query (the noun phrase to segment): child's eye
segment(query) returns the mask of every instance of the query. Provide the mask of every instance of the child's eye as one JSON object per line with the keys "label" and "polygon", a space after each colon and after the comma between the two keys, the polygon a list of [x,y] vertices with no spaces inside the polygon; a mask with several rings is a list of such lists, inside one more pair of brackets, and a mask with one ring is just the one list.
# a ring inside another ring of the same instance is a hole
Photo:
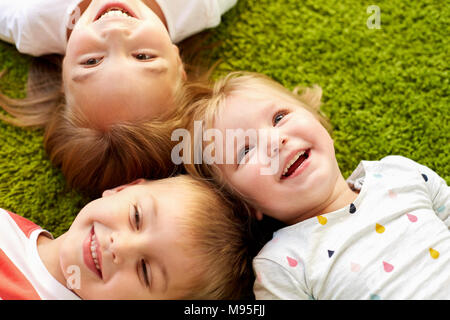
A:
{"label": "child's eye", "polygon": [[250,152],[251,148],[252,147],[246,146],[239,152],[238,159],[238,164],[240,164],[243,159],[244,159],[248,152]]}
{"label": "child's eye", "polygon": [[147,263],[146,265],[145,260],[141,260],[142,272],[143,277],[144,275],[144,282],[146,287],[149,288],[150,286],[150,277],[147,270]]}
{"label": "child's eye", "polygon": [[132,218],[134,222],[133,224],[137,231],[139,231],[141,227],[142,222],[141,213],[139,209],[136,205],[132,205],[131,208],[131,218]]}
{"label": "child's eye", "polygon": [[151,280],[150,282],[151,277],[146,263],[144,259],[142,259],[139,264],[140,266],[140,273],[141,271],[143,281],[146,287],[149,288],[151,284]]}
{"label": "child's eye", "polygon": [[91,66],[97,65],[102,59],[103,58],[90,58],[85,61],[81,63],[82,65]]}
{"label": "child's eye", "polygon": [[275,114],[272,121],[273,126],[276,126],[278,123],[279,122],[285,117],[288,112],[285,110],[281,110],[283,111],[279,111],[276,113]]}
{"label": "child's eye", "polygon": [[152,55],[143,53],[139,53],[133,56],[138,60],[144,61],[153,59],[155,57]]}

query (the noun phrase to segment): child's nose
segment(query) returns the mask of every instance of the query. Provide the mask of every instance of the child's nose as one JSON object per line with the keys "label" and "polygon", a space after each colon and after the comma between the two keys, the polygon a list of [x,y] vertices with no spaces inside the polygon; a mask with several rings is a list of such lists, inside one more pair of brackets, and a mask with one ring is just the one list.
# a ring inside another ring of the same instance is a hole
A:
{"label": "child's nose", "polygon": [[128,28],[124,27],[118,27],[120,26],[116,27],[111,27],[103,30],[100,34],[102,38],[110,40],[110,39],[125,38],[130,36],[132,31]]}
{"label": "child's nose", "polygon": [[267,144],[267,153],[268,157],[273,157],[277,155],[286,143],[288,138],[281,136],[281,133],[277,132],[277,134],[270,137],[269,136],[269,140]]}
{"label": "child's nose", "polygon": [[131,261],[129,258],[138,254],[144,250],[146,241],[142,235],[138,234],[112,233],[109,240],[109,249],[113,263],[117,264],[121,264],[127,261]]}

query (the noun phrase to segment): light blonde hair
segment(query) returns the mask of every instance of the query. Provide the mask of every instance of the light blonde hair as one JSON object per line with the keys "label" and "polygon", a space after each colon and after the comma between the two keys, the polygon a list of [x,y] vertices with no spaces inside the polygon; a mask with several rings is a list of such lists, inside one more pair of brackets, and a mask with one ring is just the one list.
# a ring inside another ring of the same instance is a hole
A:
{"label": "light blonde hair", "polygon": [[191,286],[187,290],[183,298],[199,300],[207,299],[222,300],[250,299],[253,297],[252,288],[254,281],[254,275],[252,269],[252,260],[261,248],[263,244],[255,234],[253,225],[254,221],[248,213],[246,205],[238,199],[233,198],[230,194],[219,190],[212,184],[188,175],[179,175],[169,180],[178,187],[183,186],[189,192],[185,205],[187,213],[181,217],[181,223],[187,235],[186,244],[186,250],[192,253],[192,257],[197,261],[194,279]]}
{"label": "light blonde hair", "polygon": [[[259,73],[236,71],[229,74],[215,81],[204,81],[192,83],[187,87],[186,100],[190,103],[185,107],[183,125],[197,141],[193,141],[186,149],[189,155],[190,161],[184,164],[186,171],[195,177],[207,179],[214,179],[222,187],[235,194],[240,197],[244,197],[226,183],[215,165],[209,165],[202,161],[201,164],[195,164],[194,159],[195,153],[202,153],[194,148],[201,146],[203,151],[205,144],[203,140],[203,132],[194,132],[194,121],[203,121],[202,130],[207,130],[214,127],[214,123],[220,113],[226,106],[226,100],[230,95],[235,94],[258,97],[262,92],[265,94],[272,94],[285,99],[299,105],[312,113],[325,128],[331,133],[331,126],[327,118],[320,109],[322,90],[318,85],[311,88],[296,87],[292,92],[269,77]],[[245,200],[251,203],[249,199]]]}
{"label": "light blonde hair", "polygon": [[[53,165],[60,168],[69,186],[79,190],[91,196],[98,196],[103,191],[139,178],[156,179],[170,176],[176,169],[170,158],[171,151],[173,145],[170,139],[173,127],[177,123],[170,112],[151,120],[143,121],[115,123],[105,130],[95,127],[79,112],[73,112],[74,108],[67,107],[61,76],[61,58],[57,56],[49,56],[49,60],[37,59],[36,67],[30,70],[27,99],[12,99],[0,93],[0,105],[9,115],[0,114],[0,119],[18,126],[30,128],[44,128],[44,146]],[[184,85],[181,79],[175,87],[174,105],[178,105],[184,97]]]}

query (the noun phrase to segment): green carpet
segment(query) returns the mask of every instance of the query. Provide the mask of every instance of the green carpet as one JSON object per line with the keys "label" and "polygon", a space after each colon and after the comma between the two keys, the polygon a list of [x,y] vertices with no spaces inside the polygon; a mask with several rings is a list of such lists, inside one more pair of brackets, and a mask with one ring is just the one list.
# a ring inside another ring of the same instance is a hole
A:
{"label": "green carpet", "polygon": [[[221,25],[213,31],[212,41],[220,40],[222,44],[211,52],[212,59],[223,59],[215,74],[220,75],[233,70],[246,70],[265,73],[290,88],[300,85],[319,84],[324,90],[324,111],[332,120],[337,157],[346,178],[361,160],[376,160],[391,154],[403,155],[430,167],[438,173],[450,184],[450,109],[449,105],[450,9],[447,1],[436,0],[406,1],[402,0],[386,1],[316,0],[239,0],[238,5],[226,14]],[[64,179],[58,169],[52,168],[42,146],[42,132],[18,129],[0,122],[0,207],[22,214],[51,231],[57,236],[66,230],[75,215],[87,200],[76,192],[67,190]],[[23,97],[29,58],[18,54],[14,47],[0,42],[0,70],[7,69],[7,74],[0,82],[0,90],[13,97]],[[369,29],[366,23],[372,13],[367,13],[367,7],[375,3],[380,9],[380,29]]]}

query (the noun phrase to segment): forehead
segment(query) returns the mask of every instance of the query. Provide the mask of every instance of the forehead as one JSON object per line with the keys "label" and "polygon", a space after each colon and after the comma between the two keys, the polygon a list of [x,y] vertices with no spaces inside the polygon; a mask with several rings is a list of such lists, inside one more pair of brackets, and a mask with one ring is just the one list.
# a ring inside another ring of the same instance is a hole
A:
{"label": "forehead", "polygon": [[225,98],[225,102],[220,108],[215,119],[214,126],[220,129],[233,128],[257,128],[260,121],[271,117],[273,112],[279,108],[286,107],[301,107],[300,103],[295,99],[289,97],[271,88],[264,90],[261,88],[252,91],[246,90],[242,90],[234,92]]}

